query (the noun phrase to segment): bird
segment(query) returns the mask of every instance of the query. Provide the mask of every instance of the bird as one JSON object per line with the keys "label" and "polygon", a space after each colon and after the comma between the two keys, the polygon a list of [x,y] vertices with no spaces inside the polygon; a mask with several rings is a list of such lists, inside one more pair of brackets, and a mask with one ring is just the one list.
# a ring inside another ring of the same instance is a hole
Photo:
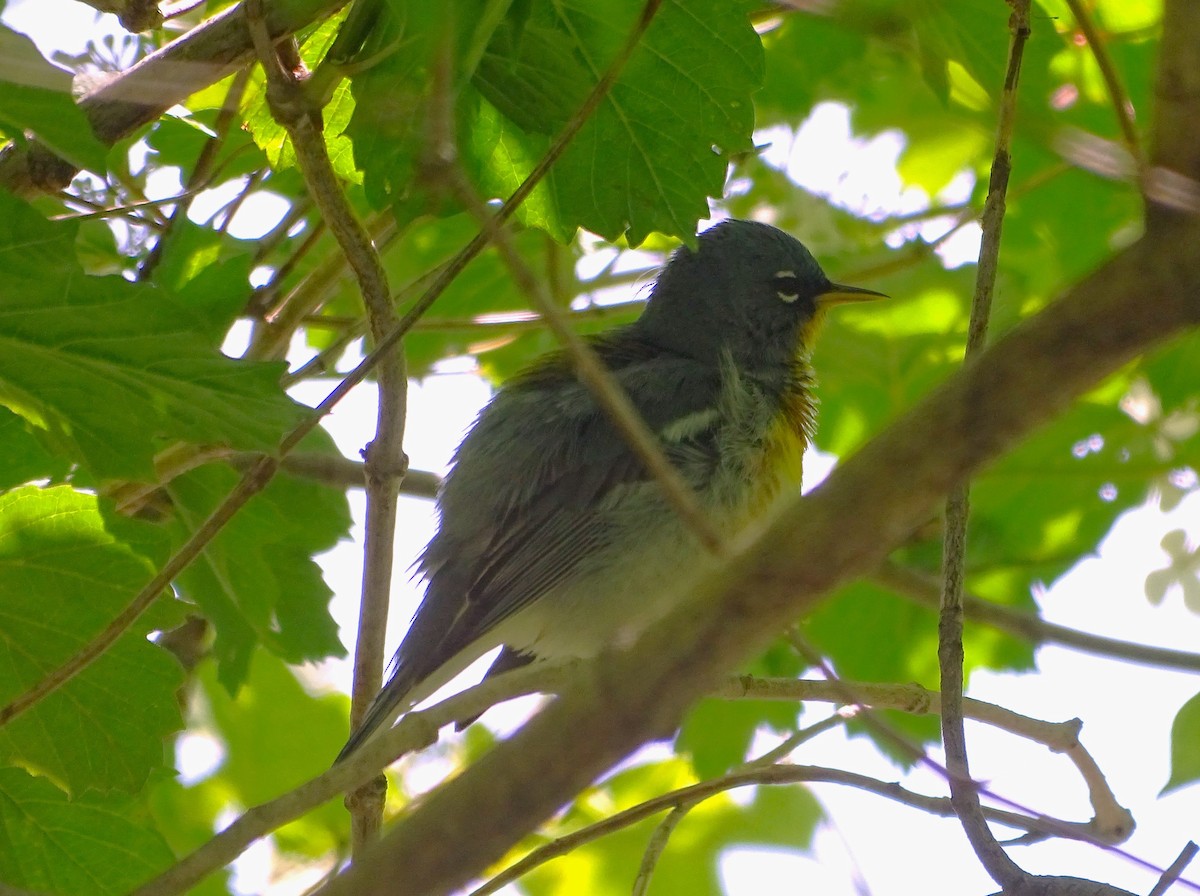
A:
{"label": "bird", "polygon": [[[425,595],[389,667],[388,679],[337,758],[342,761],[408,709],[427,698],[485,653],[502,648],[487,674],[492,676],[538,660],[592,657],[608,647],[632,642],[640,631],[674,607],[684,581],[693,581],[719,562],[669,504],[656,480],[574,373],[569,357],[560,350],[538,361],[498,389],[462,441],[437,496],[440,525],[415,565],[427,584]],[[817,409],[810,349],[826,311],[837,303],[885,297],[881,292],[831,282],[807,248],[790,234],[765,223],[729,218],[674,252],[652,287],[638,320],[590,339],[590,346],[628,396],[720,535],[731,536],[766,510],[781,491],[800,488],[803,452],[813,437]]]}

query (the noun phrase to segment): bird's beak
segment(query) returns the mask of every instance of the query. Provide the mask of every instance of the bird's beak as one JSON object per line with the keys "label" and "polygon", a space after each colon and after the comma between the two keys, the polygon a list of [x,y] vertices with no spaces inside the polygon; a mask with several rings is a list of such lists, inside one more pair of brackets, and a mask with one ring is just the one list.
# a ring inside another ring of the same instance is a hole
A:
{"label": "bird's beak", "polygon": [[830,283],[817,297],[817,303],[819,307],[825,307],[852,302],[868,301],[881,298],[890,298],[886,294],[864,288],[834,283]]}

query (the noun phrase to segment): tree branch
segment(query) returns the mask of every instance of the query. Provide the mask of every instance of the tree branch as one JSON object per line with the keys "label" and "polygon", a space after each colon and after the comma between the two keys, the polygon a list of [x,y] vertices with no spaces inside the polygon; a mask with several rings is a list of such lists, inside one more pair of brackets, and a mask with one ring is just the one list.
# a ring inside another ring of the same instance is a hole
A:
{"label": "tree branch", "polygon": [[[938,655],[941,684],[941,726],[951,800],[972,849],[990,876],[1005,889],[1014,887],[1026,878],[1025,872],[1007,855],[988,827],[975,783],[971,780],[963,720],[963,594],[969,498],[969,483],[965,480],[952,489],[946,502],[943,559],[943,580],[938,629]],[[984,349],[997,271],[1008,184],[1012,165],[1010,150],[1014,128],[1019,78],[1024,47],[1030,31],[1029,0],[1010,0],[1013,9],[1009,24],[1011,32],[1006,73],[1002,91],[988,193],[981,222],[982,236],[964,362],[969,363]]]}
{"label": "tree branch", "polygon": [[[98,139],[109,146],[160,117],[174,105],[184,102],[190,95],[213,84],[253,60],[253,48],[242,5],[235,5],[221,12],[89,93],[78,102]],[[26,198],[41,192],[55,192],[67,186],[78,170],[36,142],[20,145],[10,144],[0,149],[0,186]],[[266,24],[272,39],[280,38],[338,10],[347,0],[275,0],[266,12]]]}
{"label": "tree branch", "polygon": [[[1094,817],[1089,827],[1093,841],[1109,845],[1125,842],[1135,827],[1130,811],[1118,803],[1101,770],[1078,738],[1082,724],[1078,719],[1055,723],[1029,717],[1000,706],[969,698],[962,698],[962,711],[964,716],[1043,745],[1053,752],[1064,754],[1075,766],[1087,786]],[[891,708],[914,714],[944,713],[944,696],[915,684],[874,683],[837,680],[767,679],[743,676],[729,681],[713,693],[714,697],[777,700],[807,700],[844,703],[849,693],[858,704],[874,708]]]}
{"label": "tree branch", "polygon": [[1145,188],[1149,202],[1147,209],[1147,231],[1154,234],[1183,218],[1193,218],[1200,210],[1200,63],[1200,8],[1190,0],[1168,0],[1164,3],[1161,45],[1155,90],[1156,96],[1150,161],[1152,168],[1148,173]]}
{"label": "tree branch", "polygon": [[[352,731],[361,721],[382,684],[386,631],[392,578],[398,490],[407,466],[403,443],[407,406],[407,371],[402,346],[397,342],[380,357],[377,368],[378,400],[376,435],[364,451],[367,500],[362,588],[355,652],[350,723]],[[352,210],[342,190],[325,145],[320,109],[309,101],[293,65],[285,64],[267,29],[261,0],[247,0],[246,12],[253,42],[267,79],[267,98],[274,118],[287,130],[309,193],[356,278],[372,335],[378,344],[400,321],[391,301],[387,275],[371,237]],[[376,838],[382,819],[385,788],[370,781],[349,796],[355,852]]]}
{"label": "tree branch", "polygon": [[[963,605],[967,619],[980,622],[1030,641],[1033,645],[1057,644],[1084,652],[1154,667],[1200,672],[1200,654],[1186,651],[1141,644],[1093,634],[1050,622],[1032,613],[1001,605],[966,592]],[[925,607],[937,610],[940,600],[939,584],[931,575],[887,560],[871,576],[876,582],[897,594]]]}
{"label": "tree branch", "polygon": [[1145,168],[1145,157],[1140,145],[1134,121],[1132,104],[1108,52],[1106,43],[1096,27],[1091,15],[1080,0],[1066,0],[1080,31],[1086,39],[1106,87],[1127,150],[1134,163],[1139,182]]}
{"label": "tree branch", "polygon": [[[693,805],[718,794],[740,787],[755,785],[784,785],[802,783],[836,783],[862,790],[939,817],[954,817],[955,813],[948,798],[915,793],[894,782],[887,782],[849,771],[824,767],[778,764],[740,770],[712,779],[665,793],[552,841],[536,849],[471,892],[469,896],[489,896],[538,867],[585,844],[644,820],[666,810]],[[1044,816],[1032,817],[1013,812],[989,808],[984,811],[990,820],[1033,833],[1051,834],[1091,842],[1088,826],[1061,821]]]}

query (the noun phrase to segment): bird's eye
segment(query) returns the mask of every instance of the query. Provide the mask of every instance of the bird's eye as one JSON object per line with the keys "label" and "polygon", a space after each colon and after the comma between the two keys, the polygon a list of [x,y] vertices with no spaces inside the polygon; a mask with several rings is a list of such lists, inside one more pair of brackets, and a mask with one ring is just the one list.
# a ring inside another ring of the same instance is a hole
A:
{"label": "bird's eye", "polygon": [[799,298],[800,284],[795,272],[791,270],[783,270],[776,273],[774,277],[774,285],[779,299],[787,303],[793,303]]}

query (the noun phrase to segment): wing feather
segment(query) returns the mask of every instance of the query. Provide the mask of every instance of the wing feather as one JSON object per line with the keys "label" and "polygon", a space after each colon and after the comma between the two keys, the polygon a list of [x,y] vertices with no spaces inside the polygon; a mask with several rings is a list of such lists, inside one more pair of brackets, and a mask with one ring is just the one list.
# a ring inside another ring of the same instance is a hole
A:
{"label": "wing feather", "polygon": [[[647,472],[561,356],[544,363],[501,391],[463,442],[439,500],[443,523],[418,563],[429,582],[425,598],[393,662],[395,674],[415,684],[506,619],[578,573],[581,559],[612,542],[613,532],[612,502],[620,502],[623,490],[651,487]],[[664,356],[659,349],[626,338],[594,343],[602,358],[630,394],[651,429],[664,434],[663,447],[688,478],[699,482],[715,463],[715,408],[720,388],[718,372],[683,356]]]}

